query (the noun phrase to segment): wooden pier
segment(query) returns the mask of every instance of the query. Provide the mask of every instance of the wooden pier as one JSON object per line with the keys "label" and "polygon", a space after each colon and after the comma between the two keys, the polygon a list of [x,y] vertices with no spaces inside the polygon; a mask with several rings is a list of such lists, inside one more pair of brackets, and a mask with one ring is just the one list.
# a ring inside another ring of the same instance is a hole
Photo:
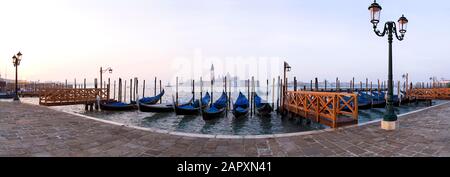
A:
{"label": "wooden pier", "polygon": [[299,91],[288,91],[285,93],[284,104],[284,111],[295,114],[304,118],[308,118],[315,122],[329,126],[335,128],[342,126],[354,124],[358,124],[358,108],[357,95],[352,93],[321,92]]}
{"label": "wooden pier", "polygon": [[408,90],[407,95],[408,98],[415,99],[436,100],[450,100],[450,88],[413,88],[415,89]]}
{"label": "wooden pier", "polygon": [[83,104],[87,105],[97,103],[97,96],[99,97],[100,101],[104,101],[109,100],[109,92],[107,88],[103,89],[87,88],[86,89],[80,88],[76,89],[68,88],[56,88],[52,89],[46,89],[42,91],[39,97],[39,105],[52,106],[72,105],[79,104]]}

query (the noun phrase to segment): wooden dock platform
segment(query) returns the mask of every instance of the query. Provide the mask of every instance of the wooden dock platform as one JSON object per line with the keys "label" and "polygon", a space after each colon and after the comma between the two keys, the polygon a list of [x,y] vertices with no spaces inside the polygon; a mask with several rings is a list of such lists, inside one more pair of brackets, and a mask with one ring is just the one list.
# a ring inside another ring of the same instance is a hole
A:
{"label": "wooden dock platform", "polygon": [[109,93],[108,89],[97,89],[93,88],[81,89],[83,88],[76,89],[58,88],[53,89],[47,89],[42,91],[39,97],[39,105],[52,106],[72,105],[79,104],[93,104],[97,102],[97,95],[101,101],[109,100]]}
{"label": "wooden dock platform", "polygon": [[408,90],[407,95],[408,98],[416,99],[435,100],[450,100],[450,88],[413,88],[415,89]]}
{"label": "wooden dock platform", "polygon": [[284,110],[287,112],[293,113],[299,116],[313,120],[315,122],[329,126],[335,128],[342,126],[354,124],[358,124],[358,108],[357,95],[352,93],[321,92],[299,91],[287,91],[284,100]]}

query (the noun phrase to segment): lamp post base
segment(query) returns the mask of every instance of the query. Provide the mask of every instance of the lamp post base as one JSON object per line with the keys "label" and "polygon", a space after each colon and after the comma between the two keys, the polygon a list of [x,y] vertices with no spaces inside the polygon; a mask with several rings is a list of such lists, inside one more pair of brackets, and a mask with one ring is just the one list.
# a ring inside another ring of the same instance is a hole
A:
{"label": "lamp post base", "polygon": [[381,128],[384,130],[394,130],[398,129],[399,125],[398,121],[386,121],[382,120],[381,123]]}

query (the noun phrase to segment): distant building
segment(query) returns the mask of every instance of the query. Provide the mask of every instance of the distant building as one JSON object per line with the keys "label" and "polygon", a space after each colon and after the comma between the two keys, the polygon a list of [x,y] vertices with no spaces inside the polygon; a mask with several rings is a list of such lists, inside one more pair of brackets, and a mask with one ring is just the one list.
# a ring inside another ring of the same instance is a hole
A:
{"label": "distant building", "polygon": [[440,83],[445,84],[450,84],[450,80],[444,80],[440,81]]}
{"label": "distant building", "polygon": [[440,83],[438,84],[450,86],[450,80],[443,80],[438,82]]}

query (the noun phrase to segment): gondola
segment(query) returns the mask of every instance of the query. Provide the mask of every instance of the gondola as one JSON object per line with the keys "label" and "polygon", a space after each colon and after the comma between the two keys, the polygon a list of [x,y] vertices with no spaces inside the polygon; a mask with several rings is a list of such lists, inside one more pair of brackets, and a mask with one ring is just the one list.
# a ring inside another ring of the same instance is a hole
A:
{"label": "gondola", "polygon": [[400,107],[400,100],[398,95],[393,95],[393,100],[394,106],[398,107],[399,105]]}
{"label": "gondola", "polygon": [[239,95],[235,103],[234,103],[232,112],[235,117],[238,118],[247,116],[249,112],[249,100],[240,92],[239,91]]}
{"label": "gondola", "polygon": [[406,97],[406,93],[405,91],[401,91],[401,93],[403,96],[401,99],[401,100],[400,104],[402,105],[406,105],[406,104],[415,102],[417,100],[414,98],[410,98]]}
{"label": "gondola", "polygon": [[[386,94],[383,92],[379,92],[382,94],[380,94],[377,92],[373,92],[374,97],[375,97],[373,105],[374,108],[383,108],[385,107],[387,103],[386,102],[386,98],[385,100]],[[400,101],[398,95],[393,95],[393,105],[398,107],[400,105]]]}
{"label": "gondola", "polygon": [[371,101],[370,97],[371,99],[370,95],[367,94],[363,92],[359,92],[358,95],[358,108],[359,110],[370,109],[372,105]]}
{"label": "gondola", "polygon": [[13,99],[15,96],[15,94],[0,93],[0,99]]}
{"label": "gondola", "polygon": [[116,111],[126,111],[135,110],[137,108],[136,105],[137,104],[130,103],[126,103],[114,101],[108,101],[110,102],[106,102],[100,103],[100,108],[101,110]]}
{"label": "gondola", "polygon": [[406,95],[402,93],[401,100],[399,104],[402,105],[404,105],[410,103],[410,99],[409,99],[405,96]]}
{"label": "gondola", "polygon": [[200,109],[206,108],[208,106],[208,102],[209,104],[211,98],[209,93],[207,92],[203,97],[201,103],[200,103],[198,99],[194,101],[192,100],[187,103],[175,106],[175,111],[177,115],[196,115],[199,113]]}
{"label": "gondola", "polygon": [[265,115],[269,115],[273,110],[272,106],[260,97],[255,93],[254,97],[254,101],[256,109],[257,114],[265,116]]}
{"label": "gondola", "polygon": [[372,92],[373,97],[372,98],[372,108],[385,108],[386,106],[385,95],[382,91],[380,95],[378,92]]}
{"label": "gondola", "polygon": [[217,118],[222,117],[226,110],[228,99],[227,94],[224,92],[223,92],[220,98],[207,109],[202,111],[202,116],[204,120],[209,120]]}
{"label": "gondola", "polygon": [[146,104],[155,104],[161,99],[165,92],[164,88],[159,94],[153,97],[146,97],[139,99],[139,103]]}
{"label": "gondola", "polygon": [[166,112],[173,112],[174,110],[174,105],[172,104],[149,104],[139,103],[139,110],[142,112],[155,112],[159,113]]}

